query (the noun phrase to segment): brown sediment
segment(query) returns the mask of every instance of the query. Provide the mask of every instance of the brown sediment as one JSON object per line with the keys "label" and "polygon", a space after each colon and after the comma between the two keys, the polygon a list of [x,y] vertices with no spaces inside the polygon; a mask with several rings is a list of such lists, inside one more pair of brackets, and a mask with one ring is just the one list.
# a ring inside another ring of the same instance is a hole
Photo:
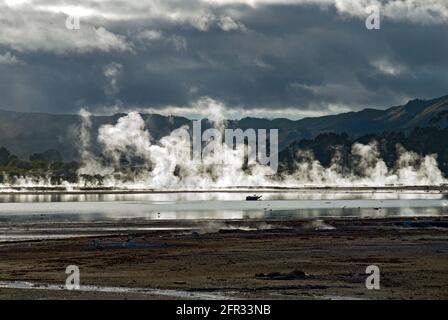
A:
{"label": "brown sediment", "polygon": [[[192,227],[195,231],[181,230],[162,230],[121,233],[92,238],[86,237],[56,240],[26,241],[0,244],[0,281],[25,281],[63,285],[66,279],[65,268],[69,265],[78,265],[81,272],[81,284],[117,287],[170,289],[191,292],[213,292],[235,298],[287,299],[344,298],[371,299],[448,299],[448,217],[425,218],[363,219],[326,219],[311,223],[307,221],[234,221],[230,223],[217,222],[211,229],[210,222],[170,221],[178,227]],[[52,298],[63,299],[156,299],[177,298],[154,294],[91,292],[0,288],[0,299]],[[380,290],[369,290],[365,288],[366,268],[370,265],[377,265],[380,269]],[[284,274],[303,274],[301,277],[263,277],[255,275]],[[141,222],[143,226],[155,225],[162,226],[164,222],[148,222]],[[79,222],[79,226],[91,226],[93,222]],[[63,228],[63,223],[54,223],[53,228]],[[114,222],[118,227],[126,222]]]}

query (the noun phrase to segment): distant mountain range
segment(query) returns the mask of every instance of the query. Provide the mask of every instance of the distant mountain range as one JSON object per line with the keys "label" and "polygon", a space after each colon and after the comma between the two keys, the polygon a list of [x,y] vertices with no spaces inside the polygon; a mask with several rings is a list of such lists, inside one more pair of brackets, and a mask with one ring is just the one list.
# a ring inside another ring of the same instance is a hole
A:
{"label": "distant mountain range", "polygon": [[[415,99],[410,101],[405,105],[392,107],[384,110],[374,109],[366,109],[356,112],[351,112],[312,118],[306,118],[295,121],[283,118],[270,120],[250,117],[237,120],[229,120],[227,124],[229,128],[279,129],[279,145],[282,150],[295,141],[313,138],[319,134],[327,132],[341,133],[345,132],[350,136],[356,137],[367,134],[374,134],[393,131],[409,131],[417,127],[427,127],[448,128],[448,95],[436,99],[428,100]],[[51,149],[59,150],[66,160],[77,159],[79,155],[78,151],[79,143],[78,134],[82,119],[77,115],[66,115],[4,111],[0,111],[0,146],[4,146],[19,157],[26,158],[31,154]],[[173,130],[184,125],[191,126],[191,120],[183,117],[171,116],[164,116],[156,114],[142,114],[147,128],[156,140],[168,134]],[[117,114],[110,116],[92,116],[92,140],[96,142],[96,133],[101,125],[115,123],[124,114]],[[203,129],[211,126],[207,120],[203,120]]]}
{"label": "distant mountain range", "polygon": [[355,136],[372,133],[380,133],[386,131],[407,131],[417,127],[435,126],[440,128],[444,128],[448,126],[448,95],[442,97],[430,100],[415,99],[410,101],[405,105],[392,107],[384,110],[372,109],[366,109],[356,112],[351,112],[334,115],[312,118],[307,118],[296,121],[297,125],[308,130],[314,135],[325,132],[346,133]]}

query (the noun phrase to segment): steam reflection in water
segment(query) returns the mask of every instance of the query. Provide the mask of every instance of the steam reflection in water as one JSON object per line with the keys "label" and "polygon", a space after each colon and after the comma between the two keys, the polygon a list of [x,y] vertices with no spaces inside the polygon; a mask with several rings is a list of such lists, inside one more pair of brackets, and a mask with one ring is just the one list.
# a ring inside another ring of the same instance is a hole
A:
{"label": "steam reflection in water", "polygon": [[0,202],[0,222],[25,220],[34,221],[95,221],[129,219],[158,220],[231,220],[260,219],[273,220],[318,218],[323,217],[363,217],[433,216],[446,215],[448,211],[448,200],[444,200],[443,196],[411,199],[356,199],[308,200],[271,200],[255,201],[233,200],[173,200],[173,196],[168,200],[163,201],[159,197],[156,201],[146,200],[137,200],[133,194],[127,201],[119,201],[120,197],[111,200],[83,201],[79,198],[75,201],[66,201],[69,199],[59,199],[49,202],[47,198],[37,199],[42,201],[31,202],[29,196],[16,196],[13,202]]}
{"label": "steam reflection in water", "polygon": [[[161,193],[139,193],[105,194],[95,193],[81,194],[66,194],[62,193],[46,194],[0,194],[0,203],[8,203],[15,202],[20,203],[33,202],[100,202],[123,201],[149,201],[154,202],[158,201],[163,202],[221,200],[244,200],[246,195],[254,193],[252,190],[247,192],[183,192]],[[437,192],[411,191],[374,191],[370,192],[362,191],[357,192],[351,191],[312,191],[308,190],[300,191],[290,191],[287,190],[278,192],[256,192],[261,195],[263,200],[351,200],[374,199],[381,200],[392,199],[432,199],[437,200],[448,199],[448,195]]]}
{"label": "steam reflection in water", "polygon": [[123,235],[160,231],[187,233],[200,229],[217,231],[224,227],[250,228],[269,228],[272,221],[307,220],[316,220],[329,217],[342,218],[350,217],[359,218],[424,217],[448,215],[448,201],[444,194],[418,193],[314,193],[263,193],[263,201],[244,201],[246,193],[191,193],[106,195],[102,194],[74,195],[0,195],[0,242],[19,241],[30,241],[42,239],[60,239],[76,237],[94,237],[114,234]]}

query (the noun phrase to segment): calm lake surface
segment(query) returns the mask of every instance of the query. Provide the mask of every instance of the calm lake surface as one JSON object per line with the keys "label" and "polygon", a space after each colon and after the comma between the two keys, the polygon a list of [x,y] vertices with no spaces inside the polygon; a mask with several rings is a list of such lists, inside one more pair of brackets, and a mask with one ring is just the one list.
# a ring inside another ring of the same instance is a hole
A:
{"label": "calm lake surface", "polygon": [[335,218],[353,218],[430,217],[448,215],[448,196],[442,193],[414,192],[387,192],[259,192],[263,200],[246,202],[245,197],[252,193],[244,192],[176,193],[132,194],[46,194],[33,195],[13,194],[0,194],[0,242],[71,238],[72,237],[93,237],[116,234],[127,234],[165,230],[180,232],[192,232],[204,227],[209,231],[229,227],[228,223],[233,223],[238,228],[269,228],[269,221],[310,220],[317,220],[330,217]]}
{"label": "calm lake surface", "polygon": [[23,220],[37,220],[48,219],[54,221],[61,220],[97,220],[144,219],[152,220],[179,219],[297,219],[315,218],[332,216],[339,217],[378,217],[443,215],[448,214],[448,199],[447,194],[418,192],[262,192],[262,201],[245,201],[246,193],[209,193],[130,194],[69,194],[33,195],[0,195],[0,221]]}

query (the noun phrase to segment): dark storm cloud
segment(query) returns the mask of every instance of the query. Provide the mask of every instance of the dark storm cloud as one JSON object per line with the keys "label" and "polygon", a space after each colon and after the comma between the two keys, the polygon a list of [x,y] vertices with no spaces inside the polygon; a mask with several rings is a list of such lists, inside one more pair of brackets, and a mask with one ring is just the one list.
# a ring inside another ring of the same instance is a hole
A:
{"label": "dark storm cloud", "polygon": [[[430,98],[448,93],[448,26],[446,22],[418,23],[411,20],[383,17],[381,30],[370,31],[365,28],[363,18],[355,15],[343,15],[334,6],[300,5],[291,4],[287,2],[280,5],[258,5],[253,7],[236,4],[214,6],[208,11],[192,10],[187,12],[180,22],[163,18],[145,19],[138,17],[124,21],[109,19],[98,36],[97,29],[86,27],[80,43],[77,39],[65,42],[52,37],[45,46],[36,41],[10,44],[0,34],[0,109],[57,112],[76,112],[82,107],[104,112],[132,108],[149,108],[162,110],[167,107],[189,107],[202,97],[207,96],[221,101],[229,108],[254,109],[254,116],[268,115],[277,109],[295,117],[331,113],[369,107],[387,107],[415,97]],[[105,67],[112,65],[118,66],[119,73],[105,74]],[[110,85],[117,86],[110,92]],[[53,28],[65,28],[55,24]]]}

